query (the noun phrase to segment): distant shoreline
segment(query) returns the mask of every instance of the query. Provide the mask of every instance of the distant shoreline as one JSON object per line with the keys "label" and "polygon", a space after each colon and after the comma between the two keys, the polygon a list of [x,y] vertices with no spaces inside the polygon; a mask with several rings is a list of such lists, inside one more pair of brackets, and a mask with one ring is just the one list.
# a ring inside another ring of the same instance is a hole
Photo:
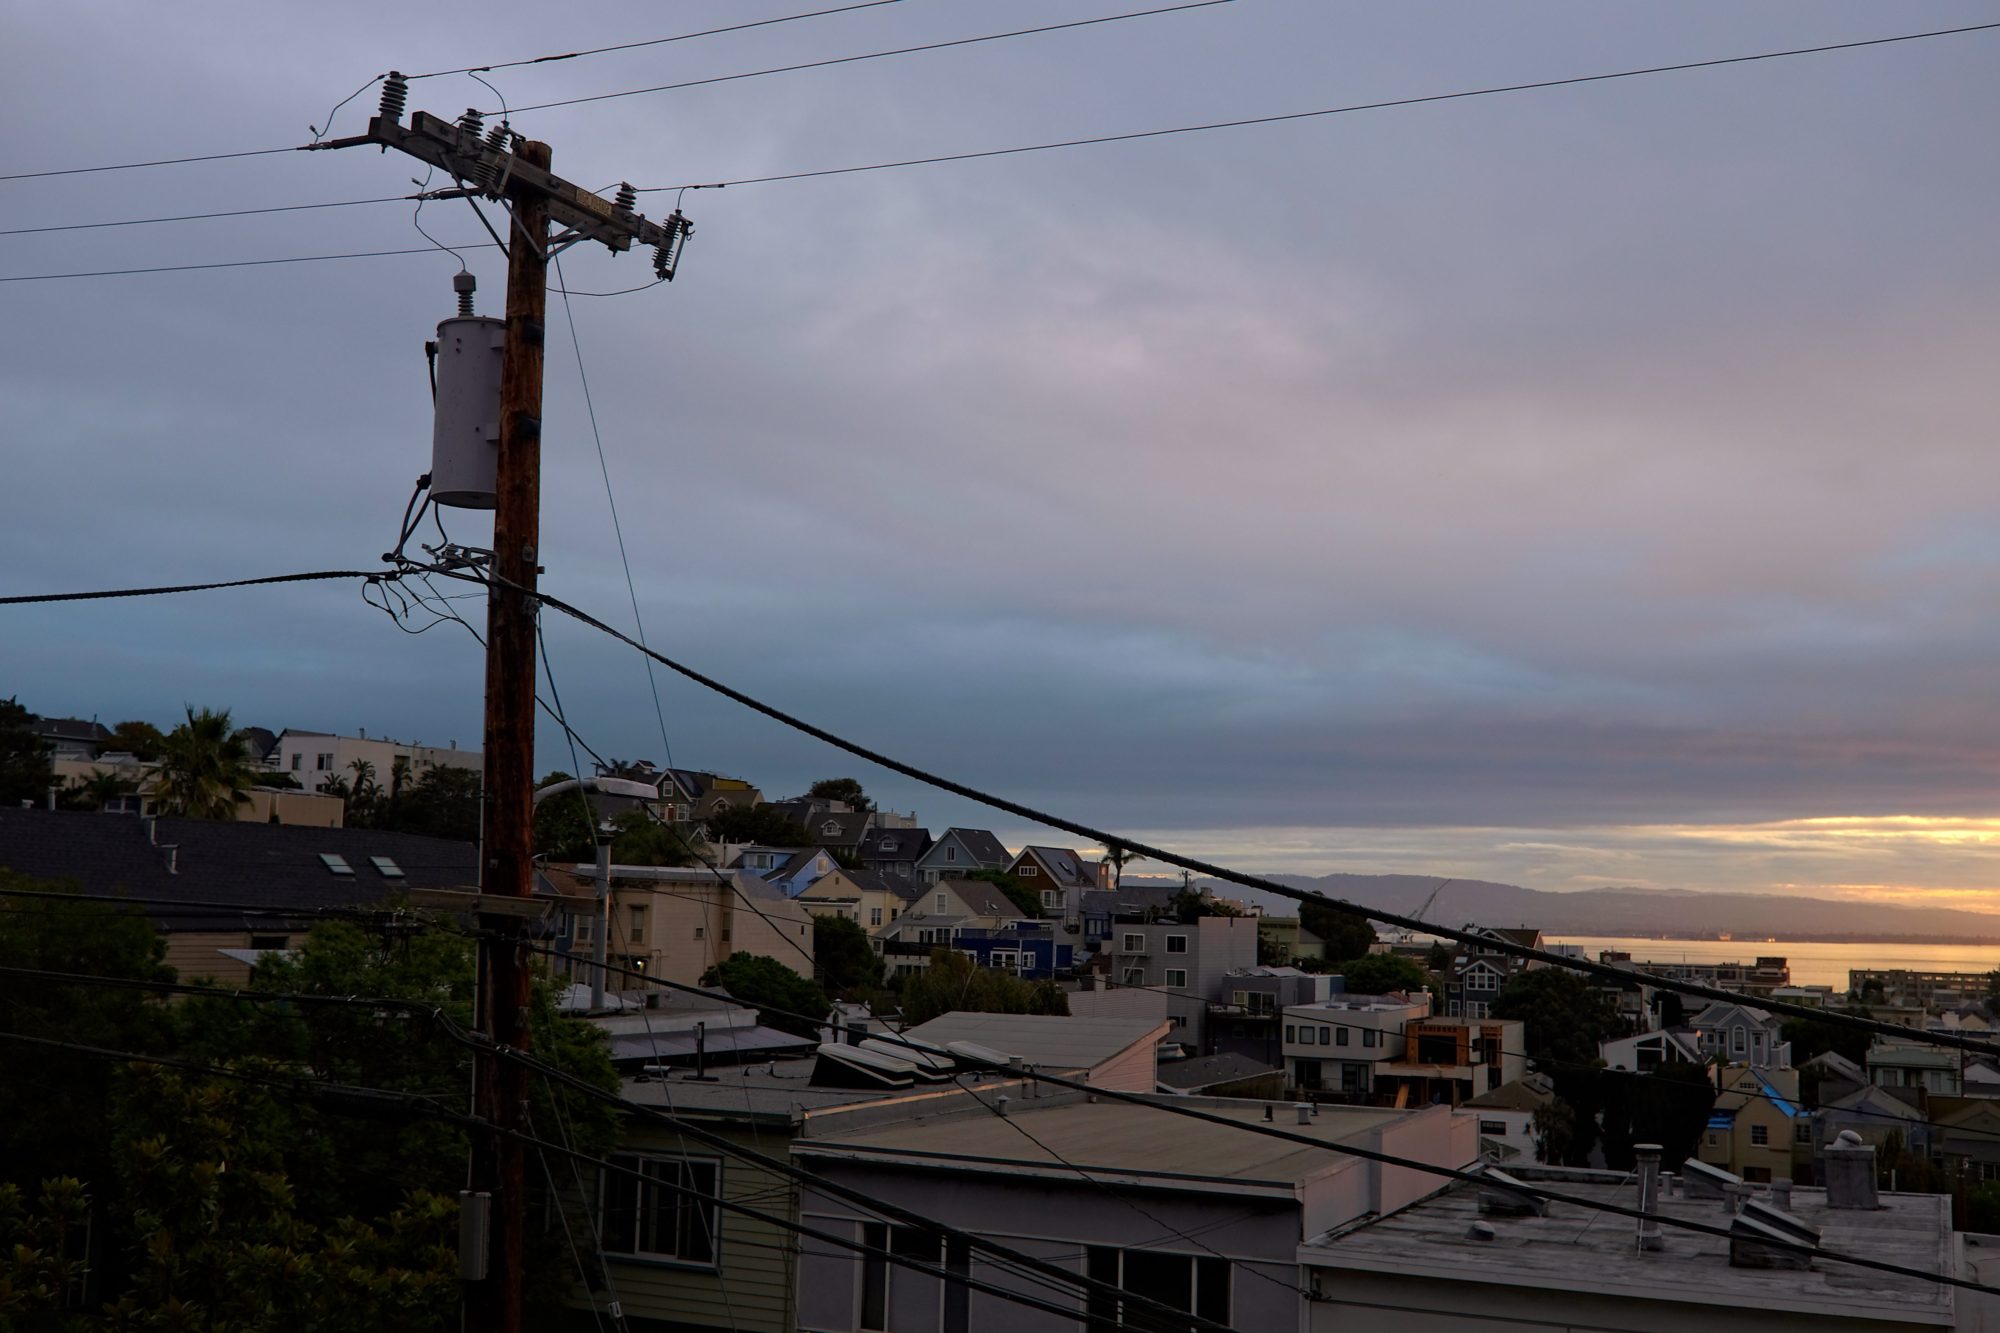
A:
{"label": "distant shoreline", "polygon": [[1687,932],[1668,934],[1630,930],[1569,930],[1544,928],[1544,940],[1559,941],[1569,938],[1641,940],[1662,943],[1734,944],[1749,948],[1756,945],[1815,943],[1850,945],[1863,944],[2000,947],[2000,937],[1990,936],[1851,934],[1847,935],[1824,933],[1739,936],[1735,933]]}

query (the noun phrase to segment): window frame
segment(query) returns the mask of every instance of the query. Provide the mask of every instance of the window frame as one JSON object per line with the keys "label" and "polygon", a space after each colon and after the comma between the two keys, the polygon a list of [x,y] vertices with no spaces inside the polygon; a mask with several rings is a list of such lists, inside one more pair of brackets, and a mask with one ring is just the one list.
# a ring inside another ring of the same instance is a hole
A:
{"label": "window frame", "polygon": [[1178,988],[1185,989],[1187,985],[1187,973],[1185,969],[1166,969],[1165,974],[1165,985],[1170,988]]}
{"label": "window frame", "polygon": [[1185,954],[1189,952],[1189,939],[1187,935],[1168,934],[1164,937],[1165,941],[1164,952],[1171,954]]}
{"label": "window frame", "polygon": [[[640,1181],[624,1171],[600,1170],[598,1204],[600,1246],[607,1257],[631,1263],[718,1272],[722,1263],[723,1241],[720,1204],[691,1199],[675,1190]],[[719,1199],[724,1187],[722,1158],[651,1153],[622,1153],[611,1156],[609,1162],[664,1180],[664,1175],[654,1175],[654,1168],[675,1170],[675,1183]],[[694,1226],[706,1237],[708,1254],[705,1258],[643,1246],[656,1238],[663,1206],[677,1246],[686,1243]],[[614,1190],[630,1194],[630,1227],[613,1209]],[[647,1194],[662,1196],[652,1200],[649,1210]]]}

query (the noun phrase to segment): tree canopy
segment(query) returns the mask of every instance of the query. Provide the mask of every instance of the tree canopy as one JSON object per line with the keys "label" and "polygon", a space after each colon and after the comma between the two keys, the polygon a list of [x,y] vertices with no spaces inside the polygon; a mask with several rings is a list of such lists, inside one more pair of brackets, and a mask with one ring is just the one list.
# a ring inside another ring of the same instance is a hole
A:
{"label": "tree canopy", "polygon": [[810,1039],[820,1036],[820,1023],[806,1020],[805,1015],[826,1016],[831,1010],[831,1003],[821,986],[778,960],[767,956],[738,952],[701,975],[700,985],[719,987],[741,1003],[760,1007],[760,1022],[775,1029]]}
{"label": "tree canopy", "polygon": [[875,952],[867,931],[856,921],[830,913],[814,915],[813,950],[816,973],[833,996],[843,999],[865,998],[882,985],[884,963]]}
{"label": "tree canopy", "polygon": [[1377,939],[1372,922],[1363,916],[1325,903],[1303,900],[1299,905],[1299,917],[1302,928],[1324,941],[1327,959],[1364,957]]}
{"label": "tree canopy", "polygon": [[908,1024],[922,1023],[947,1012],[976,1012],[1068,1015],[1068,996],[1052,981],[1028,982],[1008,972],[981,967],[956,950],[940,949],[933,952],[928,969],[904,980],[901,993],[902,1016]]}
{"label": "tree canopy", "polygon": [[1045,915],[1039,892],[1029,887],[1016,876],[1003,870],[979,868],[964,873],[960,878],[994,884],[1025,917],[1038,918]]}
{"label": "tree canopy", "polygon": [[1541,1069],[1595,1065],[1598,1061],[1602,1041],[1622,1034],[1625,1026],[1613,998],[1584,975],[1561,968],[1551,967],[1517,973],[1502,986],[1492,1010],[1494,1017],[1524,1021],[1527,1054]]}
{"label": "tree canopy", "polygon": [[803,827],[772,806],[723,806],[701,820],[711,840],[719,843],[748,844],[781,847],[801,847],[809,844],[809,836]]}
{"label": "tree canopy", "polygon": [[808,792],[809,797],[844,803],[850,810],[858,812],[868,811],[874,808],[873,802],[867,797],[861,784],[857,779],[845,777],[825,779],[814,782]]}
{"label": "tree canopy", "polygon": [[159,767],[152,790],[157,808],[164,813],[205,820],[234,820],[256,777],[246,745],[234,727],[228,710],[195,709],[191,704],[186,709],[186,720],[167,734],[160,748]]}
{"label": "tree canopy", "polygon": [[1413,959],[1393,953],[1375,953],[1348,960],[1330,969],[1341,974],[1349,993],[1379,995],[1397,991],[1415,992],[1424,988],[1429,978],[1424,968]]}
{"label": "tree canopy", "polygon": [[13,697],[0,701],[0,803],[15,807],[24,801],[40,802],[54,783],[54,774],[47,745],[34,734],[31,725],[33,715]]}

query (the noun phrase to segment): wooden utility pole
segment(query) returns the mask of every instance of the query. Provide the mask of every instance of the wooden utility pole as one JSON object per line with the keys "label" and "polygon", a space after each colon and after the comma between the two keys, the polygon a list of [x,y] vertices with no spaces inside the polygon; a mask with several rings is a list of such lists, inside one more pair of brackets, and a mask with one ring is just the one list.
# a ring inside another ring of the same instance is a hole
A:
{"label": "wooden utility pole", "polygon": [[[524,899],[532,896],[532,805],[539,516],[540,458],[549,207],[542,191],[509,187],[512,215],[501,386],[495,516],[487,629],[481,894]],[[476,1068],[477,1113],[499,1132],[476,1138],[468,1189],[491,1194],[494,1202],[488,1251],[491,1277],[467,1285],[466,1328],[521,1333],[525,1173],[523,1143],[511,1134],[524,1128],[528,1075],[520,1063],[480,1054]],[[479,1027],[499,1048],[526,1049],[530,975],[518,915],[486,912],[479,944]],[[548,144],[527,140],[514,149],[518,160],[547,171],[553,157]]]}
{"label": "wooden utility pole", "polygon": [[[637,243],[653,246],[656,277],[670,281],[691,226],[678,210],[658,225],[637,214],[629,185],[610,201],[551,174],[551,147],[511,135],[504,124],[486,133],[479,112],[469,111],[454,124],[419,111],[402,126],[407,81],[393,73],[385,81],[381,107],[365,135],[318,144],[319,149],[369,145],[396,148],[448,172],[457,184],[440,195],[503,200],[512,216],[504,235],[509,267],[500,394],[486,656],[478,1027],[498,1052],[526,1049],[531,977],[522,930],[522,903],[532,896],[533,749],[535,716],[541,417],[548,265],[551,249],[588,239],[620,252]],[[466,1333],[522,1333],[527,1171],[519,1131],[526,1127],[527,1072],[519,1063],[482,1050],[475,1052],[474,1111],[496,1131],[474,1135],[460,1237]],[[552,240],[551,222],[564,229]]]}

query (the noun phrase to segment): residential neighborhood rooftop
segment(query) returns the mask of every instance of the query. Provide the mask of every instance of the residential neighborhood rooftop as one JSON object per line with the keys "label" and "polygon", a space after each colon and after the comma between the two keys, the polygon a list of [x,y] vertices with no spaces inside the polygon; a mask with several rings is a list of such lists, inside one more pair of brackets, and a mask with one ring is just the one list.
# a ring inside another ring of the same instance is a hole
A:
{"label": "residential neighborhood rooftop", "polygon": [[[1294,1123],[1293,1106],[1229,1098],[1164,1097],[1162,1103],[1177,1108],[1195,1106],[1228,1122],[1217,1124],[1125,1102],[1095,1102],[1050,1098],[1041,1105],[1012,1088],[1015,1095],[1004,1116],[986,1108],[922,1121],[835,1134],[812,1142],[810,1151],[883,1157],[945,1169],[972,1163],[1052,1168],[1073,1176],[1077,1166],[1166,1181],[1229,1182],[1289,1187],[1348,1158],[1334,1150],[1339,1144],[1363,1141],[1385,1124],[1420,1113],[1383,1109],[1324,1106],[1303,1125]],[[1243,1131],[1243,1127],[1264,1124],[1267,1105],[1286,1131],[1325,1141],[1325,1150]],[[982,1092],[990,1107],[995,1095]]]}
{"label": "residential neighborhood rooftop", "polygon": [[951,1012],[907,1029],[907,1037],[938,1046],[963,1041],[983,1046],[1051,1071],[1090,1069],[1150,1038],[1163,1037],[1172,1025],[1165,1018],[1088,1018],[1072,1016]]}
{"label": "residential neighborhood rooftop", "polygon": [[[1843,1316],[1951,1322],[1952,1289],[1927,1281],[1817,1259],[1810,1270],[1731,1267],[1729,1239],[1666,1226],[1663,1249],[1643,1252],[1634,1242],[1634,1222],[1572,1204],[1550,1203],[1546,1215],[1481,1216],[1479,1187],[1455,1185],[1399,1212],[1310,1242],[1301,1253],[1308,1265],[1379,1272],[1389,1268],[1412,1282],[1432,1278],[1539,1290],[1617,1295],[1726,1308],[1738,1315],[1761,1306]],[[1935,1273],[1952,1272],[1950,1199],[1941,1195],[1881,1193],[1879,1210],[1829,1209],[1822,1189],[1799,1187],[1792,1190],[1790,1213],[1821,1233],[1822,1247]],[[1606,1171],[1552,1170],[1510,1166],[1508,1172],[1525,1183],[1596,1201],[1636,1207],[1636,1190],[1629,1177]],[[1727,1228],[1732,1218],[1725,1203],[1667,1192],[1656,1205],[1663,1216]],[[1496,1233],[1492,1240],[1472,1240],[1467,1233],[1477,1222],[1488,1222]]]}

